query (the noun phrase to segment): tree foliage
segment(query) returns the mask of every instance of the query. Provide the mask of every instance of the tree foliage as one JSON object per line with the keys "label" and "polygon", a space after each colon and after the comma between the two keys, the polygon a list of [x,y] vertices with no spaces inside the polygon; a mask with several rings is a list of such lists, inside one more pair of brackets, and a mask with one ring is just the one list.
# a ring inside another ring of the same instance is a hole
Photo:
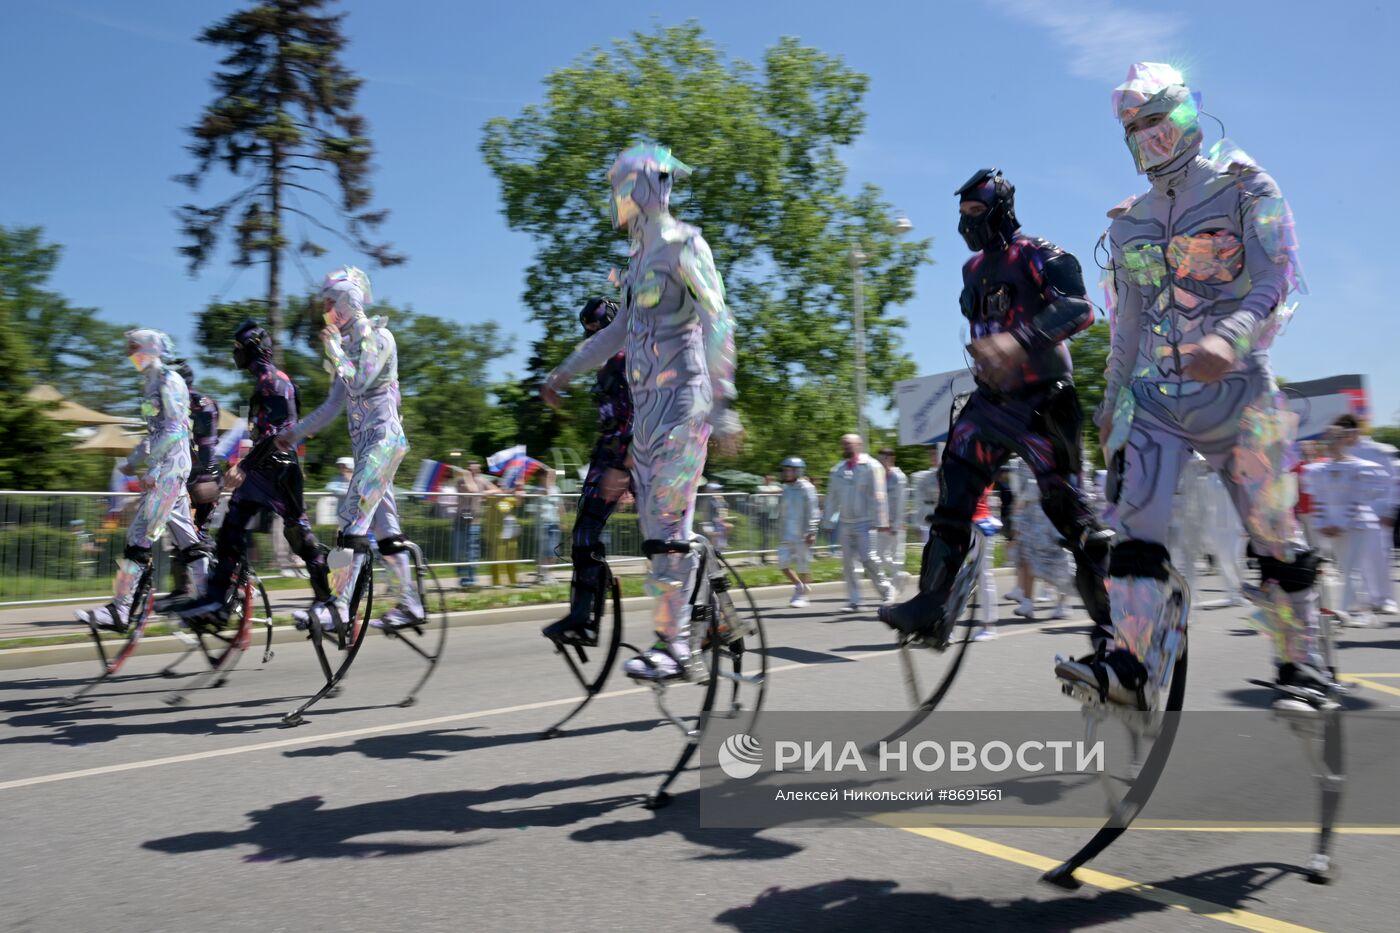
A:
{"label": "tree foliage", "polygon": [[[347,41],[341,30],[343,16],[321,13],[330,0],[264,0],[205,29],[199,39],[226,52],[213,82],[217,96],[190,131],[196,168],[178,179],[195,191],[218,163],[242,185],[233,195],[206,207],[187,203],[176,212],[188,243],[180,249],[193,273],[214,259],[221,229],[230,226],[236,267],[267,264],[266,316],[280,336],[282,253],[293,247],[298,255],[320,257],[327,249],[311,238],[308,227],[336,237],[382,266],[404,261],[388,244],[372,241],[388,211],[370,209],[372,191],[368,182],[373,152],[365,120],[354,109],[361,82],[339,60]],[[320,218],[327,209],[334,216],[334,227]],[[299,230],[295,244],[289,231],[294,225]]]}
{"label": "tree foliage", "polygon": [[1106,320],[1099,320],[1072,339],[1069,345],[1073,363],[1073,376],[1084,415],[1083,433],[1085,450],[1099,467],[1104,466],[1094,416],[1103,400],[1106,389],[1106,372],[1108,356],[1111,345],[1110,327]]}
{"label": "tree foliage", "polygon": [[5,326],[15,331],[20,343],[2,356],[12,375],[21,374],[27,381],[51,384],[68,397],[110,413],[134,412],[137,394],[131,370],[123,364],[125,346],[122,327],[99,319],[95,309],[74,307],[62,296],[45,287],[63,254],[61,246],[45,241],[40,226],[8,228],[0,225],[0,302],[6,306],[10,323]]}
{"label": "tree foliage", "polygon": [[[605,172],[620,149],[642,139],[667,144],[697,171],[677,185],[671,204],[675,215],[704,228],[739,326],[738,404],[750,438],[734,465],[766,473],[787,452],[824,460],[838,455],[838,436],[854,427],[850,247],[858,243],[864,252],[869,385],[872,394],[889,394],[895,381],[913,374],[912,362],[898,347],[900,320],[890,309],[912,297],[916,269],[928,260],[930,240],[900,241],[891,226],[891,208],[869,184],[851,194],[839,149],[854,142],[864,128],[867,79],[837,58],[786,37],[766,52],[761,66],[727,59],[694,22],[616,40],[610,49],[595,48],[545,78],[544,102],[487,123],[481,152],[500,184],[506,223],[535,237],[536,252],[525,279],[524,302],[543,329],[518,396],[535,408],[539,381],[580,339],[575,313],[587,296],[610,293],[608,270],[626,263],[626,236],[610,228]],[[524,441],[539,450],[568,439],[585,449],[594,421],[578,391],[566,414],[520,421]]]}

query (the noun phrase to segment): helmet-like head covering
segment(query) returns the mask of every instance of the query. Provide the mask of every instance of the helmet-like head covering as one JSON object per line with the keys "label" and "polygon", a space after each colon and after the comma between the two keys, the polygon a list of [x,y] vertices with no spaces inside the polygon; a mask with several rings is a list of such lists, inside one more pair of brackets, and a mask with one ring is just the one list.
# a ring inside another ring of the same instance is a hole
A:
{"label": "helmet-like head covering", "polygon": [[264,328],[250,318],[241,323],[235,332],[233,354],[235,365],[241,369],[249,369],[254,362],[261,361],[270,365],[273,357],[273,344],[270,336]]}
{"label": "helmet-like head covering", "polygon": [[1199,121],[1199,96],[1192,92],[1177,69],[1163,63],[1141,62],[1130,66],[1126,81],[1114,89],[1111,99],[1115,117],[1124,125],[1156,116],[1160,119],[1155,124],[1124,134],[1139,175],[1180,161],[1184,155],[1193,155],[1200,149],[1202,137]]}
{"label": "helmet-like head covering", "polygon": [[956,193],[960,201],[971,201],[983,204],[987,210],[978,216],[960,215],[958,229],[970,250],[1001,249],[1008,245],[1020,226],[1014,211],[1014,186],[995,168],[979,169]]}
{"label": "helmet-like head covering", "polygon": [[794,456],[790,456],[781,461],[781,467],[785,469],[790,468],[794,469],[799,477],[804,475],[806,463],[804,459]]}
{"label": "helmet-like head covering", "polygon": [[610,202],[612,221],[615,228],[625,227],[638,215],[655,216],[668,210],[673,177],[686,177],[692,172],[691,168],[673,156],[669,148],[656,144],[638,144],[622,152],[609,170],[608,177],[612,190],[612,197]]}
{"label": "helmet-like head covering", "polygon": [[170,337],[162,331],[142,328],[126,332],[127,356],[139,371],[143,371],[153,364],[165,358],[174,358],[174,344]]}
{"label": "helmet-like head covering", "polygon": [[609,325],[614,319],[618,311],[618,303],[610,298],[596,297],[588,299],[579,314],[580,323],[586,329],[591,325],[595,325],[600,329]]}
{"label": "helmet-like head covering", "polygon": [[345,266],[327,274],[320,291],[321,297],[334,305],[326,311],[325,322],[345,331],[355,320],[364,316],[364,308],[373,301],[370,279],[364,271],[354,266]]}

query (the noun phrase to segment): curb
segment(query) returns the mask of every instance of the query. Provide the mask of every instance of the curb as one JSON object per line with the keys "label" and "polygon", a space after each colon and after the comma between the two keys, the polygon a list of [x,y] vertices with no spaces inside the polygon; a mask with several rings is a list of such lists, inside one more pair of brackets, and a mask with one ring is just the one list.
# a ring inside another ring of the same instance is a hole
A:
{"label": "curb", "polygon": [[[96,662],[96,654],[90,641],[70,644],[0,649],[0,671],[16,670],[85,661]],[[480,610],[461,610],[448,613],[448,626],[452,628],[502,624],[533,620],[543,621],[550,618],[565,603],[539,603],[531,605]],[[145,656],[183,652],[188,646],[175,635],[151,636],[142,640],[138,653]],[[274,627],[273,644],[278,645],[307,640],[306,636],[291,625],[285,624]],[[652,596],[624,597],[623,604],[625,610],[634,611],[653,605]],[[844,589],[844,580],[814,583],[813,592],[823,593],[836,592]],[[750,591],[760,597],[788,591],[790,586],[785,583],[754,588]],[[263,635],[256,632],[249,654],[257,651]],[[999,567],[995,572],[1000,576],[1011,571]]]}

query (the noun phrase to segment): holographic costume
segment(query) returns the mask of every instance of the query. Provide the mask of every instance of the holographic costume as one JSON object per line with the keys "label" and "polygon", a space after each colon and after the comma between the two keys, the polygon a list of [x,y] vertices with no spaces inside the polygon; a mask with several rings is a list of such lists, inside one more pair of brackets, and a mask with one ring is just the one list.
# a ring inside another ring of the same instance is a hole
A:
{"label": "holographic costume", "polygon": [[[594,447],[579,499],[572,535],[572,573],[570,612],[564,618],[545,628],[544,634],[552,639],[574,641],[587,645],[596,644],[597,633],[592,631],[594,602],[602,588],[602,579],[606,561],[603,531],[630,479],[605,483],[611,471],[618,480],[626,473],[632,426],[632,404],[627,382],[625,353],[620,351],[606,361],[598,371],[592,393],[598,412],[600,436]],[[595,333],[611,324],[618,311],[617,303],[609,299],[593,298],[586,303],[578,318],[588,333]]]}
{"label": "holographic costume", "polygon": [[[401,532],[393,486],[394,477],[409,447],[401,422],[396,343],[383,318],[367,319],[363,308],[373,300],[369,279],[361,269],[347,266],[328,273],[320,292],[326,303],[325,323],[339,331],[338,339],[325,340],[325,368],[333,376],[327,400],[290,430],[288,440],[293,446],[320,432],[344,410],[348,422],[355,467],[339,511],[338,547],[351,549],[353,556],[333,571],[333,586],[343,619],[350,600],[350,589],[359,569],[369,555],[368,533],[373,532],[381,555],[393,578],[390,585],[399,595],[398,604],[374,624],[397,628],[422,622],[425,617],[410,564],[409,543]],[[332,625],[328,607],[318,606],[313,609],[322,625]]]}
{"label": "holographic costume", "polygon": [[294,383],[273,364],[271,338],[265,329],[251,321],[244,321],[234,335],[235,366],[248,371],[255,381],[248,408],[249,433],[253,445],[237,466],[244,480],[233,492],[216,542],[217,561],[204,596],[197,605],[180,611],[182,616],[197,620],[205,617],[220,622],[227,616],[226,597],[236,568],[248,548],[250,531],[263,512],[270,511],[282,518],[285,538],[291,550],[305,562],[316,599],[330,599],[326,554],[313,532],[303,504],[303,474],[295,449],[281,451],[275,442],[290,431],[299,413],[299,393]]}
{"label": "holographic costume", "polygon": [[151,562],[151,549],[169,528],[174,540],[177,559],[185,562],[196,585],[204,581],[209,558],[191,518],[189,497],[185,485],[191,469],[189,395],[185,382],[171,364],[174,359],[174,344],[164,332],[141,328],[126,333],[128,357],[143,377],[141,412],[148,432],[127,458],[127,471],[141,474],[143,490],[128,530],[125,551],[117,562],[113,601],[100,608],[76,612],[77,618],[98,628],[125,631],[137,582]]}
{"label": "holographic costume", "polygon": [[[1293,509],[1296,492],[1288,458],[1297,422],[1283,402],[1270,373],[1267,348],[1293,309],[1282,304],[1291,290],[1301,290],[1291,212],[1273,180],[1242,152],[1224,139],[1203,156],[1196,98],[1173,67],[1139,62],[1111,96],[1138,170],[1149,177],[1151,189],[1114,207],[1109,232],[1113,333],[1104,406],[1112,427],[1105,445],[1114,459],[1109,482],[1110,519],[1118,532],[1109,567],[1115,650],[1101,663],[1078,664],[1080,680],[1110,684],[1113,699],[1149,705],[1165,661],[1152,642],[1168,593],[1168,531],[1178,475],[1193,449],[1221,476],[1242,519],[1262,572],[1261,611],[1276,641],[1280,684],[1309,689],[1324,686],[1317,636],[1317,562],[1297,531]],[[1187,374],[1200,345],[1214,335],[1233,348],[1235,362],[1220,380],[1204,384]]]}
{"label": "holographic costume", "polygon": [[690,595],[694,588],[699,558],[690,548],[697,487],[712,430],[718,438],[739,433],[741,426],[733,410],[735,359],[734,324],[709,247],[697,228],[671,218],[668,203],[673,178],[691,172],[663,146],[639,145],[622,152],[609,171],[614,226],[629,228],[630,260],[622,281],[622,309],[614,322],[579,346],[551,375],[546,385],[558,389],[575,375],[594,370],[624,349],[633,404],[632,474],[644,547],[651,561],[646,589],[656,598],[654,623],[660,642],[642,657],[628,661],[625,670],[634,677],[676,677],[689,660]]}
{"label": "holographic costume", "polygon": [[1041,506],[1075,557],[1077,588],[1095,624],[1092,637],[1098,644],[1108,641],[1109,612],[1103,582],[1110,533],[1101,528],[1079,487],[1082,417],[1065,340],[1092,324],[1094,308],[1087,298],[1078,260],[1048,241],[1022,235],[1014,211],[1014,188],[997,170],[984,168],[955,193],[961,201],[983,203],[984,213],[963,215],[958,229],[975,255],[964,265],[960,305],[976,339],[1010,333],[1025,353],[1024,362],[1008,384],[995,384],[979,370],[977,388],[953,425],[940,468],[941,498],[933,517],[920,571],[920,593],[905,603],[880,610],[881,619],[904,633],[941,633],[956,620],[944,619],[944,604],[956,572],[971,547],[973,510],[1002,465],[1015,453],[1028,464],[1039,486]]}
{"label": "holographic costume", "polygon": [[[171,593],[156,600],[153,608],[158,612],[168,612],[191,595],[188,568],[189,563],[212,556],[214,548],[204,529],[217,504],[220,481],[219,469],[215,457],[220,409],[216,400],[197,391],[192,367],[185,360],[176,360],[173,367],[188,387],[192,433],[191,440],[192,467],[186,486],[189,495],[193,521],[200,538],[199,547],[177,551],[172,569],[174,584]],[[202,587],[202,580],[193,591],[195,596]]]}

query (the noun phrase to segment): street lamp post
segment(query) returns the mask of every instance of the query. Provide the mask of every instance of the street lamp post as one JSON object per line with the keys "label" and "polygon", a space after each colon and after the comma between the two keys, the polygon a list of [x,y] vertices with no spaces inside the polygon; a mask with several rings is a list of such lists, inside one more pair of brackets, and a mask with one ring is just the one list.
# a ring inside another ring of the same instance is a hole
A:
{"label": "street lamp post", "polygon": [[858,246],[851,249],[849,255],[853,278],[854,326],[855,387],[857,418],[857,432],[860,436],[863,444],[867,444],[867,428],[865,410],[865,342],[863,296],[863,263],[866,257]]}
{"label": "street lamp post", "polygon": [[[848,259],[852,269],[853,283],[853,323],[857,432],[868,450],[867,424],[865,408],[866,381],[865,338],[863,287],[863,265],[867,255],[855,244],[849,251]],[[907,217],[900,212],[893,221],[892,228],[897,235],[903,235],[913,230],[913,225]]]}

